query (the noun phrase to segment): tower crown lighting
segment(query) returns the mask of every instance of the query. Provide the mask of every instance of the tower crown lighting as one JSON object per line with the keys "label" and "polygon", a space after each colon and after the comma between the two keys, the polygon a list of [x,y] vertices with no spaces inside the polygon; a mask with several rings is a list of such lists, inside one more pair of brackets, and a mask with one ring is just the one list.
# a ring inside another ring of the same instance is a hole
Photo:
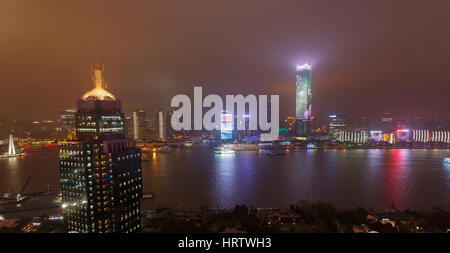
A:
{"label": "tower crown lighting", "polygon": [[104,65],[100,64],[100,63],[97,57],[96,62],[96,63],[92,68],[92,81],[94,84],[94,88],[91,90],[85,93],[82,97],[83,100],[115,100],[115,96],[108,91],[106,90],[107,86],[106,82],[105,82],[103,77]]}
{"label": "tower crown lighting", "polygon": [[302,70],[312,70],[311,66],[306,63],[305,64],[300,66],[301,65],[297,65],[297,71]]}

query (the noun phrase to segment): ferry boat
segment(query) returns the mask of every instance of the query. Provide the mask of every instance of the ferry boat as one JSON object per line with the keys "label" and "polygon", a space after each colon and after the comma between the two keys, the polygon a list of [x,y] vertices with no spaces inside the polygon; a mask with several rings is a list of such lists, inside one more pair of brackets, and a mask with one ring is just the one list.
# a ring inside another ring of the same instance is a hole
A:
{"label": "ferry boat", "polygon": [[235,152],[236,151],[229,149],[221,148],[217,150],[216,149],[215,154],[234,154]]}
{"label": "ferry boat", "polygon": [[267,151],[266,155],[273,156],[286,155],[286,152],[285,152],[278,150],[276,151],[272,150],[268,152]]}
{"label": "ferry boat", "polygon": [[[24,196],[18,195],[18,196],[13,198],[5,197],[0,197],[0,206],[3,205],[19,204],[30,198],[28,196]],[[4,195],[5,196],[7,193]]]}
{"label": "ferry boat", "polygon": [[286,150],[284,149],[263,149],[262,148],[261,153],[269,156],[273,156],[286,155]]}
{"label": "ferry boat", "polygon": [[156,195],[152,192],[148,192],[150,193],[144,193],[142,197],[143,198],[145,199],[150,198],[154,198],[155,196]]}
{"label": "ferry boat", "polygon": [[0,154],[0,158],[12,158],[16,157],[23,156],[23,154],[13,154],[3,153],[5,154]]}

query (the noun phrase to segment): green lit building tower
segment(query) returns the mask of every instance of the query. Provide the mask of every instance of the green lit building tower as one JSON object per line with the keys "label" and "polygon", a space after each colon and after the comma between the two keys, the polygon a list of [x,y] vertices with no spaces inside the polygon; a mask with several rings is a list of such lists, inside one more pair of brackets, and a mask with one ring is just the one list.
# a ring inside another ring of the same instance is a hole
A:
{"label": "green lit building tower", "polygon": [[296,113],[297,135],[302,136],[308,136],[311,131],[311,99],[312,95],[311,88],[311,73],[312,69],[307,63],[301,66],[297,66],[296,77],[296,99],[295,97],[296,105]]}
{"label": "green lit building tower", "polygon": [[69,231],[89,233],[136,232],[140,230],[140,201],[142,194],[141,150],[135,147],[134,141],[125,137],[124,115],[121,111],[121,102],[106,90],[106,85],[103,79],[103,66],[97,61],[93,68],[92,80],[95,85],[93,89],[83,95],[77,102],[77,111],[75,115],[76,140],[64,141],[59,143],[60,176],[62,195],[62,206]]}

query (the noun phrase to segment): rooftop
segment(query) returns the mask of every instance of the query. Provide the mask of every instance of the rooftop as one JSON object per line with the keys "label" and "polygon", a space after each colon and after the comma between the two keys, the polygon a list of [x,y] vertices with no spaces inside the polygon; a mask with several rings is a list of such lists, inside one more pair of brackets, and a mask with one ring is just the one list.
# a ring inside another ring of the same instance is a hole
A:
{"label": "rooftop", "polygon": [[104,65],[99,62],[98,57],[96,60],[96,64],[93,66],[92,71],[92,81],[94,84],[94,88],[84,94],[82,97],[83,100],[116,100],[115,96],[108,91],[106,90],[107,86],[106,82],[105,82],[103,77]]}

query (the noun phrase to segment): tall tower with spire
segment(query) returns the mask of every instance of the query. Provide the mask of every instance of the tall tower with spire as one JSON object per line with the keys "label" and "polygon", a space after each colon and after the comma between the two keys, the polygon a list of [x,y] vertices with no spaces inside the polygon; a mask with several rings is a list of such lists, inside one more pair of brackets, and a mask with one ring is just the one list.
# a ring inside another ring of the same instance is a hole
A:
{"label": "tall tower with spire", "polygon": [[94,88],[84,94],[82,97],[83,100],[116,100],[115,96],[110,93],[110,92],[105,89],[107,89],[107,85],[104,79],[103,75],[104,69],[104,65],[99,63],[101,62],[99,60],[97,56],[96,62],[95,64],[91,66],[91,73],[92,83],[94,84]]}
{"label": "tall tower with spire", "polygon": [[9,146],[8,155],[11,156],[15,156],[16,154],[14,143],[13,136],[11,133],[9,136]]}
{"label": "tall tower with spire", "polygon": [[77,102],[77,111],[75,115],[76,140],[59,142],[60,151],[59,156],[63,208],[69,231],[101,233],[122,232],[138,232],[140,228],[140,199],[142,195],[142,183],[141,150],[136,148],[134,141],[126,138],[124,128],[124,115],[121,111],[121,101],[107,90],[103,74],[104,68],[97,58],[96,62],[92,69],[92,82],[94,87],[83,95]]}

